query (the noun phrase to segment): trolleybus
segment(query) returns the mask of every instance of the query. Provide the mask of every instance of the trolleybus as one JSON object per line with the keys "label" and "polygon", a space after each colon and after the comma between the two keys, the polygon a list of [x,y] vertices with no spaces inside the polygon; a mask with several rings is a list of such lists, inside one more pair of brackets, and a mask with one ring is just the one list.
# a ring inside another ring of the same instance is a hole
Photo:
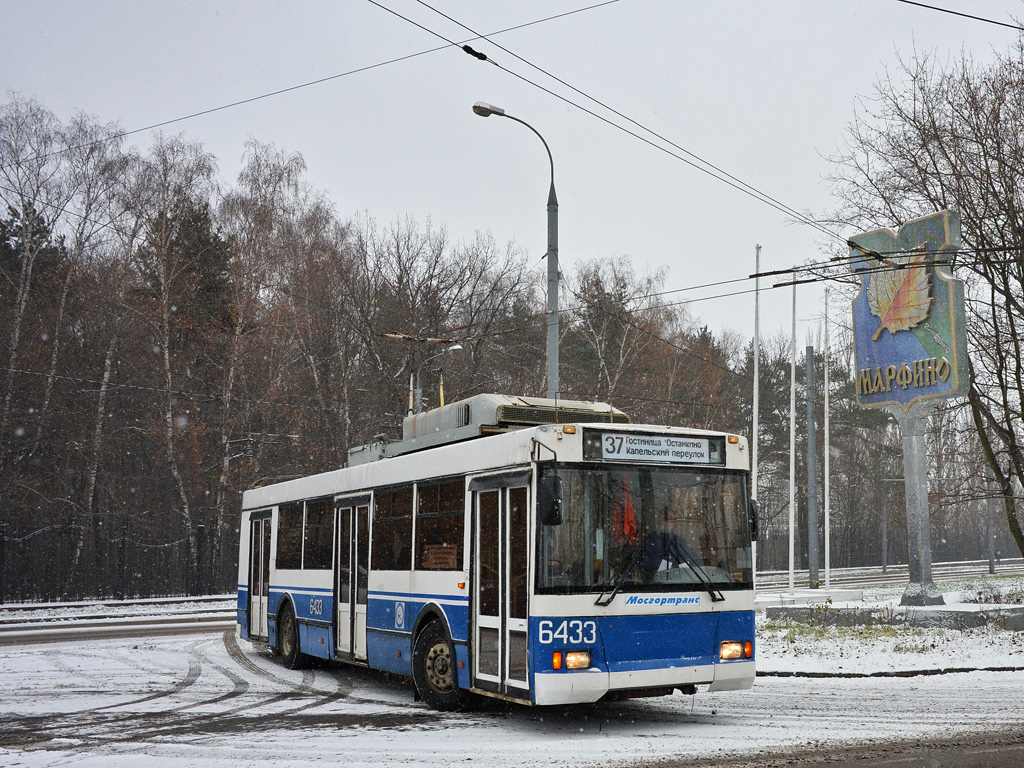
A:
{"label": "trolleybus", "polygon": [[287,667],[298,667],[314,658],[342,661],[412,677],[418,697],[439,710],[459,709],[475,693],[538,706],[682,692],[749,688],[754,680],[754,615],[752,541],[756,536],[756,510],[749,498],[749,462],[745,438],[725,433],[630,423],[625,414],[605,404],[492,395],[481,395],[404,419],[402,442],[364,446],[350,452],[348,467],[250,490],[243,494],[237,612],[239,637],[268,645]]}

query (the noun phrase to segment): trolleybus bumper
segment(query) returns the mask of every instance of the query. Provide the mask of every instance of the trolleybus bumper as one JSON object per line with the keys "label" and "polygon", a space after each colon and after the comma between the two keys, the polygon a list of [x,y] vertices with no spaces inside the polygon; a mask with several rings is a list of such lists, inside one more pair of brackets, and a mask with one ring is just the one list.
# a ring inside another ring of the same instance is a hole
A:
{"label": "trolleybus bumper", "polygon": [[753,661],[687,667],[667,668],[606,672],[596,669],[574,672],[535,673],[534,678],[534,702],[539,705],[552,705],[595,702],[610,691],[623,691],[710,684],[710,690],[734,690],[752,687],[754,675]]}
{"label": "trolleybus bumper", "polygon": [[714,681],[710,684],[709,691],[723,691],[748,689],[753,686],[755,675],[755,661],[731,661],[714,665]]}

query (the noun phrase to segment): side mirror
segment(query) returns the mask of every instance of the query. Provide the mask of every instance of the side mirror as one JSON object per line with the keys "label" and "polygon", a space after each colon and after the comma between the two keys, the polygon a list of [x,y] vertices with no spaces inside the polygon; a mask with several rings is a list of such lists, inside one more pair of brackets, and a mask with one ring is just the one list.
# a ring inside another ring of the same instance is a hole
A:
{"label": "side mirror", "polygon": [[543,525],[552,526],[561,525],[563,520],[562,507],[563,500],[562,481],[560,477],[554,474],[545,474],[540,477],[538,483],[538,510],[540,521]]}
{"label": "side mirror", "polygon": [[759,527],[759,505],[756,499],[750,499],[748,505],[748,515],[751,539],[752,543],[758,541]]}

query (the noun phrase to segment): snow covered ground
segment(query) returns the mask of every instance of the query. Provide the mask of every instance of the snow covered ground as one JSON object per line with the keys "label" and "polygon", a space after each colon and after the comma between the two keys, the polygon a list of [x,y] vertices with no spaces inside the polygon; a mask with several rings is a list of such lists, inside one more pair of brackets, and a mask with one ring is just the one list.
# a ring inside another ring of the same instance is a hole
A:
{"label": "snow covered ground", "polygon": [[[509,766],[630,765],[713,759],[900,739],[916,739],[1024,727],[1024,633],[987,628],[960,630],[889,627],[826,628],[767,620],[759,613],[758,680],[752,691],[657,698],[577,707],[534,709],[486,702],[467,714],[441,715],[414,701],[407,682],[344,666],[291,672],[229,633],[0,647],[0,766],[206,766],[312,766]],[[853,607],[894,605],[901,589],[874,590]],[[949,603],[978,585],[942,585]],[[1024,579],[994,581],[1005,592],[1024,589]],[[817,677],[837,673],[859,677]]]}

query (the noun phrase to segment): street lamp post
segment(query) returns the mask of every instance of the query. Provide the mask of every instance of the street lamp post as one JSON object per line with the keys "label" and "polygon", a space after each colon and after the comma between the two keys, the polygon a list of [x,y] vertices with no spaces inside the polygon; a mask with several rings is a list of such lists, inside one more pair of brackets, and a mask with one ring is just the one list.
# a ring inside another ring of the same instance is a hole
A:
{"label": "street lamp post", "polygon": [[502,116],[526,126],[540,139],[549,157],[551,176],[547,207],[547,382],[547,398],[557,399],[559,395],[559,351],[558,344],[559,322],[558,296],[560,275],[558,257],[558,205],[555,190],[553,157],[547,143],[538,131],[525,121],[508,114],[501,108],[478,101],[472,108],[474,113],[483,117],[493,115]]}

